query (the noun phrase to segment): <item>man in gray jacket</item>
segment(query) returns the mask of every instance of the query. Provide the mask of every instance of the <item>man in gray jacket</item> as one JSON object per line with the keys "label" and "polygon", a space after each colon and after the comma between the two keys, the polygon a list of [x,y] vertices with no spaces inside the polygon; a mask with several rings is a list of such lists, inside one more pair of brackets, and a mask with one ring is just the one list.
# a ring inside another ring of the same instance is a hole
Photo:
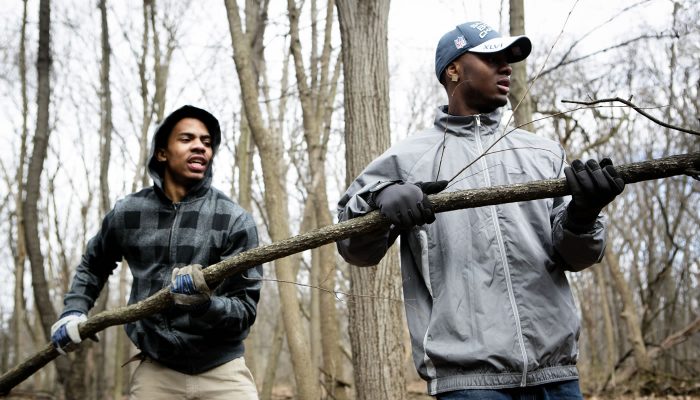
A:
{"label": "man in gray jacket", "polygon": [[[565,271],[579,271],[599,261],[604,251],[606,226],[600,211],[625,188],[610,160],[581,162],[577,159],[567,166],[561,144],[518,129],[509,132],[501,126],[502,106],[506,105],[512,69],[509,64],[524,60],[531,52],[531,42],[526,36],[504,37],[483,22],[468,22],[445,34],[438,44],[436,54],[436,75],[445,88],[450,102],[437,110],[434,126],[396,144],[370,164],[351,185],[339,203],[339,220],[347,220],[378,209],[392,222],[391,228],[337,242],[340,253],[347,261],[360,267],[378,264],[397,236],[401,236],[401,259],[405,307],[416,368],[427,384],[429,393],[441,399],[505,399],[526,396],[581,399],[576,366],[580,323]],[[565,176],[574,196],[562,197],[468,209],[435,215],[425,193],[452,180],[447,190],[461,190],[555,178]]]}

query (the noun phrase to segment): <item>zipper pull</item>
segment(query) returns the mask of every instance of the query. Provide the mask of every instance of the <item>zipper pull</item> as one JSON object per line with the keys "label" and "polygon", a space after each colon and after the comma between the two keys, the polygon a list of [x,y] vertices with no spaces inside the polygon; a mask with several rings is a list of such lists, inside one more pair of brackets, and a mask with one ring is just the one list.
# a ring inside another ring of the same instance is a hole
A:
{"label": "zipper pull", "polygon": [[479,127],[481,127],[480,116],[481,115],[477,114],[475,116],[476,125]]}

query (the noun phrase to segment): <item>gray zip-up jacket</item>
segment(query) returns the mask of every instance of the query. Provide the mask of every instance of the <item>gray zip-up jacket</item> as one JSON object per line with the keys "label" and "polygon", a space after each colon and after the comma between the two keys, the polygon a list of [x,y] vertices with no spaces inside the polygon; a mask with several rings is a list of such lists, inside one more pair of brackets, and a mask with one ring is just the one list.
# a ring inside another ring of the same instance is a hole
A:
{"label": "gray zip-up jacket", "polygon": [[[120,199],[105,217],[100,230],[90,241],[78,267],[70,291],[65,295],[63,315],[76,311],[86,314],[93,306],[102,288],[119,261],[126,260],[133,276],[129,305],[135,303],[170,285],[172,268],[192,264],[199,264],[205,267],[258,246],[257,228],[251,215],[221,192],[211,186],[211,167],[207,172],[206,177],[178,203],[173,203],[164,195],[162,170],[155,158],[156,142],[169,134],[176,120],[166,120],[154,135],[153,152],[149,164],[149,171],[154,181],[154,185]],[[227,278],[212,293],[211,304],[207,310],[196,315],[180,310],[173,306],[165,311],[125,325],[126,331],[133,343],[147,356],[172,369],[189,374],[200,373],[242,356],[244,352],[243,342],[256,318],[256,309],[261,287],[262,267],[256,266],[239,275]],[[212,140],[216,145],[220,140],[218,128],[212,132]]]}
{"label": "gray zip-up jacket", "polygon": [[[576,234],[565,228],[567,198],[555,198],[438,213],[436,222],[401,233],[401,260],[405,307],[412,345],[414,362],[431,395],[452,390],[483,388],[493,389],[533,385],[577,378],[577,342],[580,326],[577,309],[564,271],[581,270],[599,261],[605,246],[605,228],[602,216],[586,233]],[[399,142],[371,163],[351,185],[338,204],[340,221],[363,215],[373,209],[368,203],[370,194],[398,181],[413,182],[449,179],[481,154],[504,133],[499,127],[500,109],[488,115],[461,117],[447,115],[443,106],[438,111],[433,127]],[[565,154],[559,143],[516,129],[504,137],[483,157],[461,174],[449,191],[453,191],[563,177]],[[337,242],[340,253],[351,265],[368,266],[378,263],[391,244],[392,232],[387,231]]]}

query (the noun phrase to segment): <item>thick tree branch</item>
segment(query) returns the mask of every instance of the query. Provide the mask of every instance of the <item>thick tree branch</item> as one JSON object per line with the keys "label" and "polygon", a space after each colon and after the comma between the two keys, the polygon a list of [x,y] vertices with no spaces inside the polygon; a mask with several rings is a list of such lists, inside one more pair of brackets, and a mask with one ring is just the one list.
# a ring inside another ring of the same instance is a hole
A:
{"label": "thick tree branch", "polygon": [[[204,273],[208,285],[213,288],[225,278],[242,272],[253,266],[268,262],[343,239],[372,231],[390,222],[375,210],[365,216],[314,230],[307,233],[256,248],[222,261],[205,269]],[[564,178],[560,178],[513,185],[509,185],[438,194],[430,197],[435,207],[436,212],[446,212],[461,209],[555,197],[569,195],[569,190]],[[132,322],[164,310],[172,304],[169,289],[165,288],[150,297],[132,305],[102,312],[91,317],[79,327],[81,337],[88,337],[110,326]],[[700,152],[617,166],[620,175],[628,184],[642,181],[665,178],[678,175],[686,175],[697,176],[700,169]],[[5,394],[59,355],[50,343],[33,356],[10,370],[0,377],[0,395]]]}

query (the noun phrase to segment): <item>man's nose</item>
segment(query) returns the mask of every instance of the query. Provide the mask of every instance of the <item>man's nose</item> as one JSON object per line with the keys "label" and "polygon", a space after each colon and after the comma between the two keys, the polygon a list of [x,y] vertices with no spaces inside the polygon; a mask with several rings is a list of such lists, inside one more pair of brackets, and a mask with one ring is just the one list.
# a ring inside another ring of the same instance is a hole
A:
{"label": "man's nose", "polygon": [[504,60],[500,64],[498,68],[499,73],[510,76],[512,73],[512,69],[511,65]]}
{"label": "man's nose", "polygon": [[202,140],[198,139],[194,139],[193,142],[192,151],[200,152],[204,152],[206,151],[206,147]]}

